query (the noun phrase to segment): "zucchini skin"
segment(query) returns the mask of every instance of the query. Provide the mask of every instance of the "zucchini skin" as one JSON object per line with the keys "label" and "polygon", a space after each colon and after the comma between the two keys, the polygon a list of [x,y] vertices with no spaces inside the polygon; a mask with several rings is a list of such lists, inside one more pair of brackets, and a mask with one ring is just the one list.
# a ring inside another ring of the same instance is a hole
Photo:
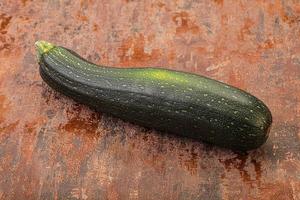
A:
{"label": "zucchini skin", "polygon": [[[103,112],[133,123],[182,136],[196,139],[230,149],[244,151],[258,148],[267,140],[272,120],[271,112],[262,101],[246,92],[218,81],[202,76],[194,74],[159,68],[122,68],[99,66],[87,61],[71,50],[42,41],[36,43],[39,54],[40,76],[50,87],[63,94],[98,111]],[[49,48],[43,48],[47,43]]]}

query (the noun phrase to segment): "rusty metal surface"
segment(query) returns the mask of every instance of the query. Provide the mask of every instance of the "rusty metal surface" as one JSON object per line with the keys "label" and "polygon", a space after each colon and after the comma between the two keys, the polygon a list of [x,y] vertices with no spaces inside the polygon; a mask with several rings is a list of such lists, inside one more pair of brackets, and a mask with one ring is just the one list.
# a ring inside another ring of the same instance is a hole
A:
{"label": "rusty metal surface", "polygon": [[[171,1],[97,0],[60,0],[30,1],[0,0],[0,199],[208,199],[300,199],[300,16],[300,2],[296,0],[252,0],[177,0]],[[210,146],[194,141],[161,134],[90,110],[51,90],[40,78],[35,57],[34,42],[39,39],[44,39],[71,48],[94,62],[116,66],[161,66],[205,75],[245,89],[265,101],[272,111],[274,120],[269,140],[259,149],[244,155]]]}

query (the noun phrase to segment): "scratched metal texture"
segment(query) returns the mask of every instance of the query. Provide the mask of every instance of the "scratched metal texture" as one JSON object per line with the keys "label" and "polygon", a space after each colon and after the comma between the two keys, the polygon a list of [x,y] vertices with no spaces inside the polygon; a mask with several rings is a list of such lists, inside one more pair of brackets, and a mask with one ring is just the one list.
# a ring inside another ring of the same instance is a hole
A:
{"label": "scratched metal texture", "polygon": [[[300,199],[300,13],[300,2],[296,0],[176,0],[172,1],[136,0],[85,0],[80,1],[62,0],[19,0],[0,0],[0,199],[154,199],[234,199]],[[200,74],[228,83],[248,91],[265,101],[272,111],[274,120],[268,141],[259,149],[243,154],[203,144],[192,140],[179,138],[140,127],[93,111],[65,97],[49,88],[41,79],[38,72],[34,43],[39,38],[71,48],[86,58],[96,63],[114,66],[158,66]]]}

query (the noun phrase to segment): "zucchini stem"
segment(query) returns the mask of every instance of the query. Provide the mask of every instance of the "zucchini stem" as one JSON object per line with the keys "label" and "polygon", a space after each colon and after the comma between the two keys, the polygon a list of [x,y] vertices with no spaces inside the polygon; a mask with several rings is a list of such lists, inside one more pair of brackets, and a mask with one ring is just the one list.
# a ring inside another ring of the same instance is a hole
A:
{"label": "zucchini stem", "polygon": [[45,41],[41,40],[40,40],[36,42],[35,43],[36,49],[38,53],[38,60],[40,61],[41,56],[45,53],[46,53],[50,50],[55,47],[55,45]]}

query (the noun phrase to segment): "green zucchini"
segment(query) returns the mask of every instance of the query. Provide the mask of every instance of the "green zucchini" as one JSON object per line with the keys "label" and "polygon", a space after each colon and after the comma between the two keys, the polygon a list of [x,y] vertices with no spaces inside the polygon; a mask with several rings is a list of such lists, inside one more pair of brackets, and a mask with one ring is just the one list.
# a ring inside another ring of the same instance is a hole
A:
{"label": "green zucchini", "polygon": [[40,74],[42,78],[50,87],[79,102],[100,111],[133,123],[182,136],[196,139],[223,147],[238,150],[248,150],[258,148],[266,141],[272,121],[271,112],[263,102],[250,94],[237,88],[212,79],[194,74],[159,68],[123,68],[100,66],[94,64],[82,58],[74,52],[66,48],[54,45],[44,41],[36,42]]}

